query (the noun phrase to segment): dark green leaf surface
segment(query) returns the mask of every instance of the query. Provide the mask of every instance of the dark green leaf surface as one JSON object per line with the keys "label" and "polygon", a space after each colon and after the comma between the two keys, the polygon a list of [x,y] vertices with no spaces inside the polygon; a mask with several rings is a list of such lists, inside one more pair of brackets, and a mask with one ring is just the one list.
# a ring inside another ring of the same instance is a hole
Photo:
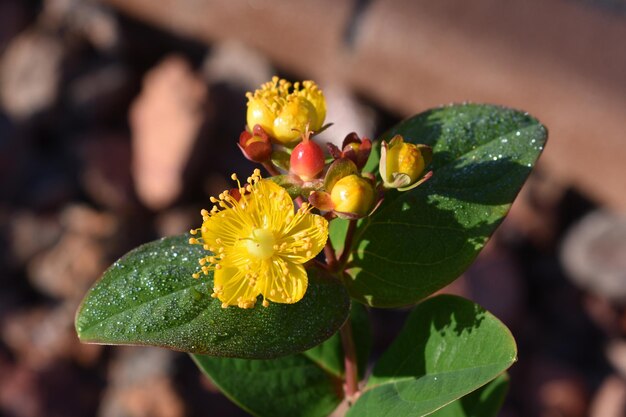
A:
{"label": "dark green leaf surface", "polygon": [[388,191],[383,204],[375,214],[361,222],[354,241],[353,265],[346,280],[351,296],[372,306],[391,307],[412,304],[424,298],[453,281],[469,266],[508,211],[512,202],[526,179],[543,148],[546,138],[546,130],[537,120],[522,112],[497,106],[467,104],[451,106],[428,111],[405,121],[385,134],[387,140],[397,134],[402,134],[407,142],[429,144],[435,153],[430,168],[434,173],[431,179],[416,189],[406,192]]}
{"label": "dark green leaf surface", "polygon": [[[220,358],[198,355],[191,355],[199,367],[233,402],[252,414],[271,417],[314,416],[326,417],[339,403],[343,397],[343,351],[338,333],[323,343],[305,352],[287,357],[269,360],[255,360]],[[367,310],[363,305],[353,303],[351,311],[352,328],[357,352],[358,364],[361,376],[365,372],[372,342],[370,324]]]}
{"label": "dark green leaf surface", "polygon": [[[362,378],[366,370],[372,345],[372,336],[368,313],[366,307],[358,303],[352,303],[351,314],[352,331],[357,357],[357,367],[360,375]],[[327,371],[339,377],[343,377],[344,371],[344,354],[340,334],[336,334],[323,343],[303,353]]]}
{"label": "dark green leaf surface", "polygon": [[453,402],[429,415],[429,417],[497,417],[499,409],[500,409],[507,393],[509,384],[509,376],[505,373],[481,388]]}
{"label": "dark green leaf surface", "polygon": [[222,308],[218,300],[211,298],[213,283],[212,275],[204,276],[197,280],[190,276],[197,268],[197,260],[207,254],[200,246],[187,244],[188,236],[166,238],[143,245],[130,252],[111,266],[86,296],[77,314],[75,327],[82,342],[110,344],[155,345],[188,352],[209,354],[219,356],[249,358],[271,358],[301,352],[315,346],[334,334],[344,322],[349,312],[349,299],[343,286],[335,279],[316,270],[308,270],[309,286],[303,300],[292,305],[272,303],[266,309],[258,303],[255,308],[246,310],[235,307]]}
{"label": "dark green leaf surface", "polygon": [[337,377],[328,373],[302,353],[290,356],[269,360],[256,360],[219,358],[202,355],[191,355],[199,367],[221,390],[228,397],[242,408],[253,415],[261,417],[326,417],[334,410],[343,398],[342,382]]}
{"label": "dark green leaf surface", "polygon": [[375,366],[365,391],[348,413],[348,417],[414,417],[426,415],[472,392],[503,373],[516,360],[516,344],[508,329],[495,317],[470,301],[456,296],[442,295],[427,300],[417,306],[410,315],[401,333]]}

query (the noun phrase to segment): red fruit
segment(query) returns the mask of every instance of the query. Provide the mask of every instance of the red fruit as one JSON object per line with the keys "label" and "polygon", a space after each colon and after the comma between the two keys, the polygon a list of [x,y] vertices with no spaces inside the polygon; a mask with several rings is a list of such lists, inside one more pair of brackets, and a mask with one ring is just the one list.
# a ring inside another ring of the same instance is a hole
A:
{"label": "red fruit", "polygon": [[306,136],[309,136],[304,134],[303,141],[294,148],[290,158],[290,171],[299,176],[302,180],[307,181],[315,178],[324,169],[325,163],[325,159],[323,151],[321,147]]}

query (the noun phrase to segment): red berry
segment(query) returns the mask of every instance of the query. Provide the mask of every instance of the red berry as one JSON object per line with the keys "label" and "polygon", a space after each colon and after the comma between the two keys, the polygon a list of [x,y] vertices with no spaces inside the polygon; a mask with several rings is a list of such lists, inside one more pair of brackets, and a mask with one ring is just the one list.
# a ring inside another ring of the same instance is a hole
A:
{"label": "red berry", "polygon": [[297,175],[303,180],[307,181],[316,177],[323,169],[325,165],[325,159],[323,151],[319,145],[305,137],[303,141],[294,148],[290,158],[290,168],[291,172]]}

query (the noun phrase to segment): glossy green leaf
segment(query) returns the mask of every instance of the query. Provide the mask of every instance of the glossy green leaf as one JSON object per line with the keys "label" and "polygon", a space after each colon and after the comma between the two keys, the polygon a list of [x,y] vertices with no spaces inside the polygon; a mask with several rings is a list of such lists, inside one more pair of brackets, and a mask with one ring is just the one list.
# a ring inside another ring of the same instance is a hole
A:
{"label": "glossy green leaf", "polygon": [[222,308],[218,300],[211,298],[213,283],[212,275],[194,279],[190,275],[198,269],[197,260],[207,254],[200,245],[188,245],[188,235],[158,240],[136,248],[112,265],[86,296],[77,314],[75,327],[82,342],[110,344],[153,345],[189,352],[241,358],[271,358],[301,352],[315,346],[334,334],[344,322],[349,312],[349,299],[343,286],[334,278],[315,269],[308,271],[309,285],[304,298],[293,305],[273,303],[265,309],[258,302],[256,308],[244,310],[236,307]]}
{"label": "glossy green leaf", "polygon": [[405,121],[386,133],[382,139],[388,139],[399,133],[409,142],[426,144],[433,147],[432,178],[417,188],[406,192],[390,191],[386,193],[384,203],[374,215],[361,222],[354,241],[352,266],[346,279],[351,296],[372,306],[391,307],[415,303],[455,280],[472,262],[506,214],[541,152],[546,139],[546,129],[535,119],[525,113],[497,106],[468,104],[451,106],[428,111]]}
{"label": "glossy green leaf", "polygon": [[428,415],[430,417],[497,417],[499,411],[503,403],[508,390],[509,382],[508,374],[505,373],[500,376],[479,389],[463,397]]}
{"label": "glossy green leaf", "polygon": [[266,360],[255,360],[211,357],[203,355],[191,355],[203,373],[209,377],[220,389],[230,399],[252,415],[262,417],[326,417],[338,406],[343,397],[342,381],[335,376],[327,372],[302,353],[281,358]]}
{"label": "glossy green leaf", "polygon": [[[358,303],[352,303],[351,314],[350,313],[352,331],[357,357],[357,368],[361,377],[365,374],[372,345],[372,336],[368,313],[366,307]],[[340,334],[336,334],[323,343],[311,349],[304,352],[306,356],[334,375],[342,377],[344,373],[344,354]]]}
{"label": "glossy green leaf", "polygon": [[349,411],[347,417],[401,417],[410,416],[414,417],[426,415],[472,392],[503,373],[516,360],[516,345],[511,333],[499,320],[471,301],[456,296],[442,295],[424,301],[413,310],[400,334],[374,367],[365,391]]}

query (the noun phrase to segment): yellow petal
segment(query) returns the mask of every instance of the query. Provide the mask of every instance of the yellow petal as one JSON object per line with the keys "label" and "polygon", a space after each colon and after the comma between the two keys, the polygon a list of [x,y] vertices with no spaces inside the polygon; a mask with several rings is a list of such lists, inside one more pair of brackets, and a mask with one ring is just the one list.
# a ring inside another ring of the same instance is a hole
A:
{"label": "yellow petal", "polygon": [[328,236],[328,221],[321,216],[308,213],[301,215],[297,215],[283,236],[277,242],[279,248],[278,255],[291,262],[301,264],[313,259],[325,246]]}
{"label": "yellow petal", "polygon": [[234,246],[238,241],[241,236],[245,236],[251,232],[251,227],[243,222],[241,217],[242,211],[235,212],[233,209],[226,209],[212,216],[202,224],[202,236],[204,243],[216,249],[221,246]]}
{"label": "yellow petal", "polygon": [[308,285],[308,278],[305,270],[302,265],[291,263],[277,257],[270,263],[268,261],[267,269],[268,273],[266,282],[258,282],[263,285],[261,291],[264,297],[271,301],[279,303],[297,303],[304,295]]}
{"label": "yellow petal", "polygon": [[266,179],[262,179],[255,185],[255,196],[246,196],[248,203],[246,209],[246,213],[252,218],[252,223],[258,228],[264,228],[279,233],[285,227],[286,221],[289,216],[293,216],[294,210],[293,202],[286,190],[270,180]]}
{"label": "yellow petal", "polygon": [[250,285],[250,279],[246,277],[246,273],[244,269],[228,267],[224,267],[214,272],[214,284],[219,300],[228,305],[233,305],[245,308],[253,307],[257,297],[261,292],[257,289],[258,285]]}

